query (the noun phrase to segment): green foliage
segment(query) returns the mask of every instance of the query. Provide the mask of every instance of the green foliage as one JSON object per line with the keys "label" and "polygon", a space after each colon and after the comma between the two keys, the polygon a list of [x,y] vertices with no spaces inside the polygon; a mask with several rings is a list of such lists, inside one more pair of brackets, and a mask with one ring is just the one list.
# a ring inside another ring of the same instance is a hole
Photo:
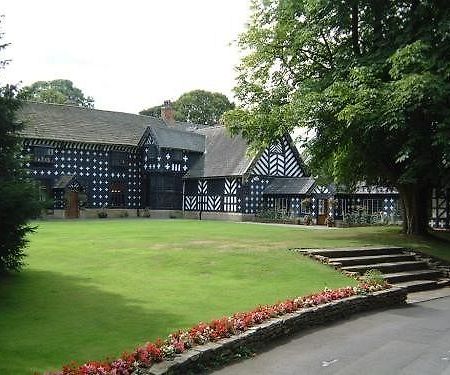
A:
{"label": "green foliage", "polygon": [[36,101],[38,102],[60,104],[67,104],[90,108],[94,108],[94,100],[91,96],[86,97],[80,89],[74,86],[72,81],[63,79],[59,79],[51,81],[38,81],[29,86],[27,86],[21,89],[17,97],[22,100]]}
{"label": "green foliage", "polygon": [[364,282],[371,285],[382,285],[386,284],[386,281],[384,280],[383,273],[377,269],[368,269],[361,278],[363,282]]}
{"label": "green foliage", "polygon": [[219,123],[220,118],[224,112],[233,108],[234,106],[225,95],[218,93],[214,93],[202,90],[195,90],[181,95],[174,104],[175,111],[175,118],[180,121],[184,121],[204,125],[215,125]]}
{"label": "green foliage", "polygon": [[[224,112],[234,108],[234,104],[231,103],[225,95],[202,90],[195,90],[182,94],[172,105],[175,112],[175,119],[178,121],[182,121],[204,125],[214,125],[218,124],[221,117]],[[145,115],[157,117],[161,115],[161,106],[156,106],[144,110],[138,113]]]}
{"label": "green foliage", "polygon": [[312,171],[328,181],[349,186],[359,181],[395,187],[401,192],[408,226],[413,231],[419,232],[427,222],[427,205],[430,198],[431,187],[448,182],[450,178],[450,3],[440,0],[392,1],[271,0],[253,0],[253,14],[248,28],[238,42],[246,53],[238,69],[238,84],[235,90],[238,98],[245,107],[224,114],[224,121],[233,133],[240,133],[258,149],[272,142],[285,132],[290,132],[297,127],[305,127],[311,130],[315,137],[304,146],[311,157]]}
{"label": "green foliage", "polygon": [[149,116],[160,118],[161,116],[161,106],[155,106],[147,109],[145,109],[139,112],[140,115],[144,115]]}
{"label": "green foliage", "polygon": [[[39,214],[40,206],[36,199],[36,190],[23,172],[20,160],[20,146],[21,142],[18,133],[22,126],[15,120],[15,113],[21,104],[15,98],[15,87],[6,85],[0,88],[0,211],[0,273],[7,271],[19,271],[24,264],[23,259],[25,255],[24,248],[27,242],[26,235],[33,230],[27,223],[29,219]],[[0,70],[7,64],[0,64]],[[0,48],[0,51],[7,45],[3,44]]]}

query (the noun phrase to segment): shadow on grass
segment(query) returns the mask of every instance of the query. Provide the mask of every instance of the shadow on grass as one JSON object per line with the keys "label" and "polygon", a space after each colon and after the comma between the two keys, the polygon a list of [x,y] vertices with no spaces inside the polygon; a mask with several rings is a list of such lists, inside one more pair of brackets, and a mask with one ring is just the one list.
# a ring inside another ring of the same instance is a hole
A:
{"label": "shadow on grass", "polygon": [[355,246],[372,246],[376,245],[385,246],[397,246],[414,249],[442,259],[446,261],[450,261],[450,234],[445,232],[433,232],[426,236],[412,236],[403,234],[400,228],[391,228],[379,227],[379,229],[373,228],[369,231],[365,229],[358,230],[359,228],[344,229],[341,231],[332,232],[330,236],[324,236],[320,239],[321,247],[327,248]]}
{"label": "shadow on grass", "polygon": [[30,374],[36,371],[41,372],[58,368],[74,360],[78,362],[104,359],[108,356],[115,357],[126,350],[131,351],[137,346],[155,338],[149,335],[163,335],[168,334],[164,330],[177,324],[180,317],[169,312],[142,306],[144,300],[151,300],[152,296],[143,296],[142,301],[102,290],[92,282],[91,278],[75,277],[47,271],[27,270],[19,274],[0,277],[0,374]]}
{"label": "shadow on grass", "polygon": [[450,244],[450,231],[431,231],[430,234],[431,237],[435,240],[439,242]]}

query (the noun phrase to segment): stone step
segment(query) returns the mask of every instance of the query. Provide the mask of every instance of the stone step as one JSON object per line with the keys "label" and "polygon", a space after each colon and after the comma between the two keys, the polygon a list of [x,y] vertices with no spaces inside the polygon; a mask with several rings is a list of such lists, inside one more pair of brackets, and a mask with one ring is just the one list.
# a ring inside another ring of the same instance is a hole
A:
{"label": "stone step", "polygon": [[446,287],[450,286],[450,279],[444,277],[444,278],[439,279],[437,283],[437,284],[439,288]]}
{"label": "stone step", "polygon": [[402,262],[396,262],[384,263],[368,264],[349,266],[341,267],[341,269],[350,272],[357,272],[362,274],[368,270],[376,269],[383,273],[390,273],[406,271],[411,270],[420,270],[428,268],[428,264],[423,261],[406,261]]}
{"label": "stone step", "polygon": [[331,258],[353,257],[364,256],[388,255],[391,254],[401,254],[405,250],[400,247],[360,247],[358,248],[345,248],[323,249],[305,249],[301,251],[304,252],[315,255],[319,255]]}
{"label": "stone step", "polygon": [[390,273],[383,274],[383,278],[390,283],[396,284],[402,282],[417,280],[436,280],[441,277],[441,273],[439,271],[428,269],[423,270],[415,270],[402,272]]}
{"label": "stone step", "polygon": [[437,281],[435,280],[411,280],[413,281],[409,281],[397,283],[393,284],[397,287],[402,287],[407,289],[408,293],[422,291],[439,288],[440,287]]}
{"label": "stone step", "polygon": [[330,264],[334,266],[338,265],[341,266],[346,266],[359,265],[370,264],[385,263],[405,261],[414,261],[415,259],[414,255],[404,254],[390,254],[386,255],[380,255],[362,256],[352,257],[330,258]]}

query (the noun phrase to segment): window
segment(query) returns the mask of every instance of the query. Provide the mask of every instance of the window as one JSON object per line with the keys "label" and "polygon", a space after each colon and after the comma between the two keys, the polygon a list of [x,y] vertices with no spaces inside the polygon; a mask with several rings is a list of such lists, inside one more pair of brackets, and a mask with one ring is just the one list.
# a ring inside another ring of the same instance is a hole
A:
{"label": "window", "polygon": [[148,158],[152,159],[156,159],[158,155],[157,145],[149,145],[148,148],[148,153],[147,151]]}
{"label": "window", "polygon": [[318,202],[318,213],[319,215],[323,215],[327,213],[327,208],[328,208],[326,203],[324,199],[319,199]]}
{"label": "window", "polygon": [[51,181],[47,179],[43,179],[45,180],[38,180],[39,198],[40,202],[48,202],[51,198],[52,196]]}
{"label": "window", "polygon": [[54,163],[54,149],[49,147],[41,146],[35,146],[33,149],[33,156],[32,161],[35,163],[46,164],[50,164]]}
{"label": "window", "polygon": [[383,203],[381,199],[363,199],[361,203],[361,205],[365,211],[369,214],[371,214],[378,213],[383,211]]}
{"label": "window", "polygon": [[312,199],[309,197],[305,197],[305,198],[301,200],[301,213],[306,214],[310,214],[311,212],[312,203]]}
{"label": "window", "polygon": [[127,165],[127,154],[122,152],[111,152],[110,155],[110,166],[115,167],[122,167]]}
{"label": "window", "polygon": [[181,161],[182,159],[183,153],[182,155],[182,150],[172,150],[172,157],[174,161]]}
{"label": "window", "polygon": [[283,216],[284,215],[288,215],[290,211],[290,201],[286,198],[276,198],[275,201],[275,211],[277,212],[281,212]]}
{"label": "window", "polygon": [[180,176],[169,175],[165,174],[156,174],[151,177],[151,191],[181,191],[182,184]]}
{"label": "window", "polygon": [[122,208],[120,207],[125,207],[125,184],[120,182],[112,182],[110,186],[110,193],[111,199],[110,204],[111,202],[111,207],[117,207]]}

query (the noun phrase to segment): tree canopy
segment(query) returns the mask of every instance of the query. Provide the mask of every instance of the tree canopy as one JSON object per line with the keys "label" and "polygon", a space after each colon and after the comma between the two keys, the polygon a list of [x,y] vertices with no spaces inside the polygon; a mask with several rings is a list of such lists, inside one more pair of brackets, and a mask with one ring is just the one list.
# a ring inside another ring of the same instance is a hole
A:
{"label": "tree canopy", "polygon": [[[32,229],[27,223],[30,218],[34,217],[39,213],[40,205],[37,200],[36,190],[34,186],[27,178],[22,168],[20,156],[21,142],[18,133],[22,126],[16,120],[15,114],[21,103],[15,97],[15,87],[10,85],[0,86],[0,206],[0,273],[7,271],[18,271],[23,265],[25,254],[23,250],[27,242],[26,236]],[[7,60],[0,60],[0,74],[6,65]],[[9,44],[0,44],[0,53]],[[3,36],[0,32],[0,41]]]}
{"label": "tree canopy", "polygon": [[[175,119],[178,121],[184,121],[204,125],[213,125],[218,124],[222,114],[226,111],[234,108],[234,106],[225,95],[202,90],[195,90],[182,94],[172,105],[175,112]],[[140,114],[157,117],[161,115],[161,106],[156,106],[147,109],[140,112]]]}
{"label": "tree canopy", "polygon": [[46,81],[38,81],[33,83],[32,85],[23,87],[18,94],[18,98],[22,100],[28,100],[46,103],[63,104],[67,104],[90,108],[94,108],[94,99],[88,95],[87,98],[79,88],[75,87],[72,81],[63,79],[56,79],[58,80]]}
{"label": "tree canopy", "polygon": [[447,183],[450,175],[450,3],[443,0],[422,0],[404,1],[382,0],[253,0],[251,20],[247,30],[241,36],[239,42],[246,54],[238,68],[238,84],[235,91],[243,106],[224,115],[224,121],[232,132],[243,134],[256,148],[267,145],[283,134],[299,126],[310,128],[315,135],[305,146],[311,157],[311,167],[314,172],[332,182],[350,185],[362,181],[372,184],[391,186],[399,190],[405,214],[405,230],[409,233],[424,233],[428,224],[428,207],[432,187]]}

